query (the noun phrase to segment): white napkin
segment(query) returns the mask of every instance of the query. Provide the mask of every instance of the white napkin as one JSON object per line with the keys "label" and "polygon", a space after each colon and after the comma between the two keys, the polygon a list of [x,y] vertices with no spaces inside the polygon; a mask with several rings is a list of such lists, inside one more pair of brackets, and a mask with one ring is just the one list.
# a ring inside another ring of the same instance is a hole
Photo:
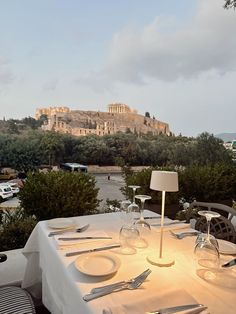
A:
{"label": "white napkin", "polygon": [[196,232],[196,236],[198,231],[194,229],[190,228],[186,228],[185,230],[179,230],[181,231],[175,230],[177,231],[171,231],[176,235],[178,235],[184,233],[182,232],[187,233],[193,234],[191,233]]}
{"label": "white napkin", "polygon": [[[172,220],[168,218],[165,218],[164,221],[164,227],[163,227],[165,231],[172,230],[185,229],[190,227],[190,225],[189,223],[185,223],[181,221],[177,220]],[[151,224],[150,222],[152,229],[153,229],[158,232],[160,232],[161,226],[160,227],[161,221],[162,220],[158,219],[157,220],[153,219],[155,221],[151,221]],[[175,222],[174,224],[170,224],[173,222]]]}
{"label": "white napkin", "polygon": [[[103,314],[143,314],[150,311],[155,311],[161,308],[165,308],[175,306],[189,304],[194,304],[199,303],[195,299],[184,290],[176,289],[171,289],[171,290],[164,292],[159,291],[152,295],[152,296],[137,300],[135,302],[124,304],[121,303],[121,305],[103,309]],[[178,312],[181,314],[187,313],[191,313],[190,310],[186,311]],[[209,313],[206,309],[205,311],[201,312],[203,314]]]}
{"label": "white napkin", "polygon": [[54,237],[56,244],[59,249],[69,249],[73,247],[74,248],[87,248],[90,243],[92,244],[97,243],[101,244],[102,243],[108,243],[115,240],[111,239],[91,239],[71,240],[66,240],[68,241],[58,240],[61,238],[81,237],[90,237],[96,236],[107,237],[108,235],[103,231],[89,231],[87,232],[83,232],[82,234],[73,232],[68,232],[65,234],[58,235]]}

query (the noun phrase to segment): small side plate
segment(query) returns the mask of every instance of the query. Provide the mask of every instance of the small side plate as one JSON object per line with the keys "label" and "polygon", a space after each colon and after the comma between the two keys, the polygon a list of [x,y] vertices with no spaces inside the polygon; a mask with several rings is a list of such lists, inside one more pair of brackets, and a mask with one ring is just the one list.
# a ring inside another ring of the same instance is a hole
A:
{"label": "small side plate", "polygon": [[221,254],[232,255],[236,254],[236,244],[235,244],[231,242],[219,239],[216,241],[218,241],[219,247],[219,251]]}
{"label": "small side plate", "polygon": [[56,219],[52,219],[48,221],[48,227],[54,229],[64,229],[69,228],[75,226],[75,224],[72,219],[68,218],[54,218]]}
{"label": "small side plate", "polygon": [[75,267],[82,273],[91,276],[105,276],[113,274],[118,270],[121,264],[120,259],[114,255],[110,253],[90,253],[88,254],[80,255],[75,261]]}

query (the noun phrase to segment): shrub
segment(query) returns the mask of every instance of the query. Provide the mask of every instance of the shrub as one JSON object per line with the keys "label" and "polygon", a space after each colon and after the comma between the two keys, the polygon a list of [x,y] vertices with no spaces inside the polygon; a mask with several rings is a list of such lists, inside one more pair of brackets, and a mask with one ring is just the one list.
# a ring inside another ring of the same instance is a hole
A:
{"label": "shrub", "polygon": [[[178,204],[179,197],[183,197],[188,200],[195,199],[199,201],[214,202],[236,198],[236,166],[225,164],[214,164],[216,165],[198,166],[191,166],[178,170],[179,180],[179,193],[166,193],[166,204]],[[124,194],[130,198],[132,198],[132,192],[128,185],[138,185],[142,187],[135,193],[142,194],[146,194],[152,196],[151,202],[161,204],[161,193],[156,191],[149,189],[152,170],[168,170],[173,171],[173,169],[160,169],[148,168],[136,173],[129,173],[124,176],[125,180],[125,186],[122,190]]]}
{"label": "shrub", "polygon": [[184,171],[179,172],[180,192],[181,196],[187,199],[194,198],[199,201],[211,202],[215,202],[225,200],[232,199],[236,197],[236,167],[232,165],[224,164],[214,164],[216,165],[200,166],[194,166],[186,168]]}
{"label": "shrub", "polygon": [[30,173],[23,189],[19,192],[19,197],[21,205],[24,209],[26,214],[30,216],[34,215],[39,220],[45,220],[57,217],[82,216],[81,215],[97,213],[97,209],[99,202],[97,199],[98,190],[95,186],[95,178],[89,174],[79,173],[49,172],[51,173]]}
{"label": "shrub", "polygon": [[34,218],[30,217],[26,217],[28,218],[22,216],[21,220],[19,220],[13,219],[13,215],[10,220],[5,221],[1,228],[0,233],[0,251],[12,250],[14,249],[23,248],[25,245],[29,237],[37,222]]}

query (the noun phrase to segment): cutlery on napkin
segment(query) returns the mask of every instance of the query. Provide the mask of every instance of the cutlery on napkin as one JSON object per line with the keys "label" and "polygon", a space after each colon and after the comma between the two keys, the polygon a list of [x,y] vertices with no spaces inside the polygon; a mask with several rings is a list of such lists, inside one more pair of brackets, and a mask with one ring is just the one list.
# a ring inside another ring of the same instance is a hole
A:
{"label": "cutlery on napkin", "polygon": [[96,230],[92,231],[88,231],[83,233],[83,236],[78,235],[74,232],[72,232],[62,235],[58,235],[54,237],[56,244],[59,249],[68,249],[72,248],[87,249],[94,248],[90,246],[93,245],[93,247],[96,242],[99,246],[107,245],[112,238],[103,231],[99,230]]}
{"label": "cutlery on napkin", "polygon": [[83,240],[94,239],[112,239],[112,237],[100,236],[86,236],[84,237],[59,237],[58,240],[65,241]]}
{"label": "cutlery on napkin", "polygon": [[[127,303],[122,302],[118,305],[111,306],[103,309],[103,314],[134,314],[155,313],[156,308],[158,314],[158,309],[164,309],[179,306],[194,304],[198,304],[198,302],[186,291],[182,289],[168,288],[168,290],[153,292],[147,296],[146,294],[142,295],[139,295],[138,300],[136,295],[131,295]],[[182,313],[188,314],[209,313],[206,311],[206,307],[202,308],[196,308],[183,312],[184,311],[178,313],[184,314]],[[190,312],[194,310],[199,312]],[[162,312],[166,314],[168,312]],[[169,312],[174,314],[175,312]]]}
{"label": "cutlery on napkin", "polygon": [[93,248],[91,249],[81,250],[70,252],[68,252],[64,255],[67,257],[78,255],[86,253],[99,252],[97,251],[107,250],[120,247],[120,244],[111,244],[111,245],[100,247]]}
{"label": "cutlery on napkin", "polygon": [[202,311],[207,309],[207,307],[202,304],[189,304],[185,305],[176,306],[172,307],[164,308],[154,311],[144,313],[147,314],[172,314],[185,311],[184,312],[187,314],[197,314],[202,312]]}
{"label": "cutlery on napkin", "polygon": [[[173,220],[175,221],[170,221],[164,222],[164,227],[167,226],[179,224],[183,224],[187,222],[185,221]],[[157,223],[152,223],[151,226],[161,226],[161,223],[159,222]]]}

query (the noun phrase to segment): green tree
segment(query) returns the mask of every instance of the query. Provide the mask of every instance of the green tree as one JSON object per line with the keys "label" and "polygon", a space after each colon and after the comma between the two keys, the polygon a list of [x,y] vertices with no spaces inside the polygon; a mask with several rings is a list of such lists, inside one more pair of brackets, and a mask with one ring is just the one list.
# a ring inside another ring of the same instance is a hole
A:
{"label": "green tree", "polygon": [[49,163],[47,164],[52,165],[61,162],[64,155],[64,144],[62,138],[60,134],[53,131],[48,131],[43,134],[40,144],[40,149],[42,150],[44,158],[45,158],[45,163]]}
{"label": "green tree", "polygon": [[236,0],[223,0],[225,1],[224,8],[229,9],[230,8],[234,8],[235,10],[236,6]]}

